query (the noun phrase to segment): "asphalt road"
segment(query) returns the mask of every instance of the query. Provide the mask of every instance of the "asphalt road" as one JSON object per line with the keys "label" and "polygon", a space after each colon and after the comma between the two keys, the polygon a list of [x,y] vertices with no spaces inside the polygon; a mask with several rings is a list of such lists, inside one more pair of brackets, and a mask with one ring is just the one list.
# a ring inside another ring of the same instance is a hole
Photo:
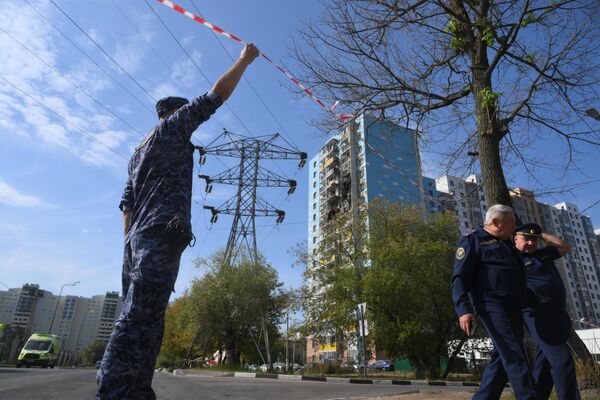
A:
{"label": "asphalt road", "polygon": [[[420,389],[426,390],[427,387],[380,385],[364,385],[343,383],[277,380],[250,378],[227,378],[219,377],[179,376],[158,372],[155,375],[153,386],[159,400],[234,399],[256,400],[271,399],[300,400],[310,399],[321,400],[332,399],[365,398],[395,394],[412,393]],[[0,400],[75,400],[94,399],[96,387],[95,380],[95,369],[32,369],[0,368]],[[451,391],[455,389],[449,387],[443,389]]]}

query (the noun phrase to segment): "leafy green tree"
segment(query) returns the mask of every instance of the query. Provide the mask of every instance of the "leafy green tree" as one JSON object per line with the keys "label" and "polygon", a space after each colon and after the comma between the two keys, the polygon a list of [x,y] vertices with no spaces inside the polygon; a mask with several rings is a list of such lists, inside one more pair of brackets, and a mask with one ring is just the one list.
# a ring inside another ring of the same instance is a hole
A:
{"label": "leafy green tree", "polygon": [[217,252],[208,260],[195,260],[196,265],[207,269],[205,275],[194,281],[190,290],[187,308],[190,314],[189,324],[198,330],[197,342],[201,348],[211,351],[223,348],[225,355],[225,362],[230,365],[239,363],[241,354],[245,354],[245,361],[261,358],[268,359],[260,345],[264,325],[273,340],[277,337],[277,327],[287,300],[287,296],[278,277],[277,271],[261,257],[255,266],[243,258],[239,264],[230,266],[223,263],[223,252]]}
{"label": "leafy green tree", "polygon": [[356,339],[357,325],[356,309],[358,304],[365,301],[362,281],[367,269],[367,253],[364,217],[363,213],[357,211],[353,213],[340,213],[322,226],[323,237],[320,243],[318,258],[296,248],[300,260],[308,266],[305,272],[306,283],[303,292],[304,300],[303,304],[309,321],[305,326],[304,334],[309,335],[315,344],[335,343],[338,356],[347,348],[349,342]]}
{"label": "leafy green tree", "polygon": [[364,281],[369,316],[372,326],[371,333],[376,349],[392,357],[401,356],[407,357],[420,375],[426,374],[431,377],[439,377],[440,359],[447,356],[447,342],[458,335],[456,318],[451,299],[450,282],[456,242],[458,238],[458,227],[455,217],[449,214],[430,214],[415,206],[404,207],[400,204],[377,201],[370,206],[370,238],[368,247],[371,264]]}
{"label": "leafy green tree", "polygon": [[187,292],[171,303],[168,308],[165,315],[165,331],[158,360],[158,365],[164,367],[175,367],[181,365],[186,355],[194,334],[195,328],[191,323],[192,317],[189,304],[190,300],[189,292]]}
{"label": "leafy green tree", "polygon": [[94,341],[84,350],[82,358],[84,362],[89,365],[93,365],[97,361],[101,360],[105,351],[107,343],[100,341]]}

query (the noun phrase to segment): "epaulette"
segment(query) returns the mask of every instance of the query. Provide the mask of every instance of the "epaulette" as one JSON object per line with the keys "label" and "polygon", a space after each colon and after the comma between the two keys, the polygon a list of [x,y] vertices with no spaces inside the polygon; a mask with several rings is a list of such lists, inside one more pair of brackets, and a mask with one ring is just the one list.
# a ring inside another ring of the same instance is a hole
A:
{"label": "epaulette", "polygon": [[481,246],[487,246],[498,242],[499,241],[495,238],[490,238],[492,239],[484,240],[480,241],[479,244]]}
{"label": "epaulette", "polygon": [[471,230],[467,230],[463,232],[462,236],[465,237],[469,236],[476,232],[476,230],[474,229],[469,229]]}

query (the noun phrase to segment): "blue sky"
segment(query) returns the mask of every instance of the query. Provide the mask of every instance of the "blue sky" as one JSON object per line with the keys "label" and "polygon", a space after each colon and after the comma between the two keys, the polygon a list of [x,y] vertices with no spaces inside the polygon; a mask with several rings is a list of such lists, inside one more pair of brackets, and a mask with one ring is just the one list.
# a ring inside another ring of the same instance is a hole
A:
{"label": "blue sky", "polygon": [[[153,101],[86,38],[50,1],[28,0],[34,7],[99,64],[107,75],[24,2],[3,2],[0,15],[0,45],[0,169],[0,281],[12,288],[27,283],[39,283],[43,288],[57,293],[62,283],[79,280],[79,286],[65,288],[68,294],[88,296],[119,289],[122,252],[122,224],[118,204],[126,178],[126,160],[143,135],[156,123]],[[206,92],[232,62],[210,30],[152,0],[148,0],[211,82],[206,80],[160,24],[143,0],[129,1],[105,0],[87,1],[55,0],[57,4],[136,79],[156,99],[170,94],[191,97]],[[293,85],[271,65],[260,58],[248,69],[246,76],[276,118],[275,119],[244,80],[227,104],[197,130],[195,142],[207,143],[224,129],[247,135],[263,135],[279,132],[312,157],[327,137],[308,123],[324,116],[324,111],[309,98],[292,93]],[[291,41],[302,22],[317,18],[320,8],[319,1],[232,1],[206,2],[195,0],[203,17],[245,40],[256,43],[271,59],[288,67],[294,73],[293,62],[288,58]],[[290,248],[307,237],[307,168],[298,172],[294,160],[273,165],[263,164],[281,175],[282,171],[299,181],[298,191],[286,199],[285,189],[264,189],[264,197],[287,212],[285,223],[277,227],[270,218],[257,220],[259,246],[287,286],[298,287],[302,281],[302,268],[292,266],[295,258],[289,254]],[[225,244],[232,219],[222,216],[209,232],[208,216],[202,211],[202,204],[218,205],[233,194],[233,188],[216,186],[207,197],[203,182],[195,180],[193,222],[198,244],[185,252],[175,290],[179,296],[199,272],[192,267],[192,258],[207,256]],[[566,183],[591,182],[567,194],[542,197],[548,204],[568,200],[583,209],[598,200],[600,185],[596,150],[579,155],[582,171],[574,171],[562,179],[559,171],[541,171],[540,176],[549,188]],[[510,185],[537,188],[537,183],[522,179],[517,167],[507,172]],[[436,176],[441,168],[431,153],[423,152],[425,174]],[[550,159],[564,153],[560,143],[550,141],[539,149]],[[84,130],[85,134],[32,100],[10,84],[25,91]],[[223,164],[211,157],[198,172],[210,175],[224,169]],[[225,38],[218,38],[235,59],[241,50],[240,44]],[[48,63],[110,110],[113,115],[43,63]],[[600,227],[600,205],[587,212]],[[177,3],[195,13],[190,0],[181,0]],[[42,62],[20,46],[19,41],[45,61]],[[103,144],[89,139],[88,134],[100,140]]]}

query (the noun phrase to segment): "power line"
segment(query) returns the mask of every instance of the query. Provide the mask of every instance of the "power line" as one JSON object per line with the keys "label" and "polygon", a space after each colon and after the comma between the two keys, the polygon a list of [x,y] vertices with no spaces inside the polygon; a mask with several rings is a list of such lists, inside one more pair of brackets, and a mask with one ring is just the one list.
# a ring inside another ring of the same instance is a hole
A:
{"label": "power line", "polygon": [[93,96],[87,92],[81,87],[67,77],[61,72],[35,53],[30,49],[9,33],[0,26],[0,30],[27,51],[63,78],[97,104],[107,111],[113,116],[119,120],[128,127],[133,130],[141,136],[145,136],[141,132],[131,125],[126,121],[116,114]]}
{"label": "power line", "polygon": [[[168,64],[160,54],[144,36],[140,30],[131,21],[126,13],[120,8],[115,0],[112,0],[113,3],[126,20],[138,34],[146,43],[150,47],[157,57],[163,64],[168,70],[170,67]],[[193,136],[201,146],[202,144],[198,136],[193,132]],[[227,167],[221,159],[218,159],[223,166]],[[224,128],[215,116],[215,121],[221,125]]]}
{"label": "power line", "polygon": [[94,43],[99,50],[105,55],[125,74],[142,90],[146,93],[148,97],[152,99],[155,104],[157,101],[140,83],[119,64],[108,52],[89,35],[85,32],[81,26],[75,21],[59,6],[52,0],[49,1],[70,21],[93,43]]}
{"label": "power line", "polygon": [[118,151],[114,149],[99,139],[94,136],[90,133],[69,120],[56,111],[49,107],[39,100],[35,98],[30,94],[26,91],[18,87],[8,80],[0,73],[0,78],[5,82],[47,110],[53,113],[62,119],[66,122],[74,127],[87,137],[97,142],[122,158],[126,161],[128,161],[128,157],[127,157]]}
{"label": "power line", "polygon": [[76,48],[88,59],[97,67],[110,79],[120,87],[124,90],[144,108],[148,111],[153,115],[156,113],[144,103],[140,99],[121,83],[117,80],[103,67],[97,62],[84,50],[72,40],[64,32],[48,19],[34,6],[27,0],[24,0],[39,16],[63,36],[72,45]]}
{"label": "power line", "polygon": [[[289,145],[298,149],[298,146],[294,142],[289,133],[288,133],[283,125],[277,118],[273,112],[252,84],[248,78],[244,74],[243,78],[247,83],[271,116],[275,121],[280,128],[281,128],[282,132],[289,136],[291,143],[288,142]],[[224,45],[215,32],[211,30],[212,35],[219,44],[223,49],[228,56],[231,61],[234,62],[234,58]],[[202,17],[201,13],[199,9],[196,5],[194,0],[189,0],[198,13],[199,16]]]}
{"label": "power line", "polygon": [[599,200],[595,202],[591,205],[586,208],[579,213],[582,214],[589,209],[600,203],[600,198]]}

